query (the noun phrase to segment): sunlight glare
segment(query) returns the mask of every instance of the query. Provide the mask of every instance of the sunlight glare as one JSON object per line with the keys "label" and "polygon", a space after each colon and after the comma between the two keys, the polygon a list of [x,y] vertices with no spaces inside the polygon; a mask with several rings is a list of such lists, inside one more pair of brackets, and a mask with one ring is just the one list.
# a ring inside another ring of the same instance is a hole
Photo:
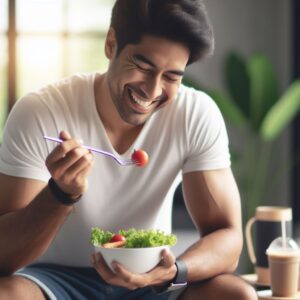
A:
{"label": "sunlight glare", "polygon": [[16,0],[17,18],[17,28],[19,32],[57,32],[63,30],[63,5],[64,1],[60,0]]}
{"label": "sunlight glare", "polygon": [[62,48],[61,39],[57,37],[20,37],[18,40],[18,60],[19,70],[18,74],[19,80],[18,79],[19,84],[18,95],[20,96],[28,92],[52,81],[58,80],[61,76],[62,72],[62,59],[63,53]]}
{"label": "sunlight glare", "polygon": [[6,32],[8,27],[7,10],[8,12],[8,0],[0,0],[0,33]]}
{"label": "sunlight glare", "polygon": [[100,5],[98,0],[90,0],[88,3],[81,0],[73,0],[69,1],[68,8],[69,13],[68,14],[68,29],[73,32],[94,31],[104,31],[108,29],[110,22],[110,18],[112,6],[112,1],[109,3],[105,2]]}

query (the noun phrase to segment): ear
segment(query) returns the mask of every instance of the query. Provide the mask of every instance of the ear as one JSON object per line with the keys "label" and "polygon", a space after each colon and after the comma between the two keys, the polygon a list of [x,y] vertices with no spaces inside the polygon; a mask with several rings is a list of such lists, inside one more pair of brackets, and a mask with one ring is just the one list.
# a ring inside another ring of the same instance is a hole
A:
{"label": "ear", "polygon": [[112,59],[116,51],[117,47],[117,43],[115,35],[115,30],[112,28],[110,28],[107,34],[105,44],[105,54],[106,56],[109,60]]}

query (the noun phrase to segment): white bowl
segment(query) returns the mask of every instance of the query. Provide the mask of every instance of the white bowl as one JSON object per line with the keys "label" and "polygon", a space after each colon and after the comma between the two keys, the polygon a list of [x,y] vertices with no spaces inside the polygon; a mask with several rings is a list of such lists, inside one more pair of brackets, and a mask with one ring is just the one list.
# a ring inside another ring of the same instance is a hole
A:
{"label": "white bowl", "polygon": [[155,267],[161,260],[161,254],[162,250],[170,246],[149,247],[143,248],[106,248],[99,246],[95,246],[95,251],[101,253],[104,259],[108,266],[112,269],[111,264],[114,261],[116,261],[123,265],[127,270],[133,273],[145,273],[149,271]]}

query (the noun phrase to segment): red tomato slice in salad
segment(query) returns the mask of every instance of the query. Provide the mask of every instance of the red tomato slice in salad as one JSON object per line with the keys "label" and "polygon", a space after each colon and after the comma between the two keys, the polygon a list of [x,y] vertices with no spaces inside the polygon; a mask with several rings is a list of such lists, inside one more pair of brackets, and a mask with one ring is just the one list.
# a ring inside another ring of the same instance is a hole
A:
{"label": "red tomato slice in salad", "polygon": [[126,239],[123,235],[119,234],[117,234],[113,235],[113,236],[109,242],[112,243],[121,241],[125,241]]}

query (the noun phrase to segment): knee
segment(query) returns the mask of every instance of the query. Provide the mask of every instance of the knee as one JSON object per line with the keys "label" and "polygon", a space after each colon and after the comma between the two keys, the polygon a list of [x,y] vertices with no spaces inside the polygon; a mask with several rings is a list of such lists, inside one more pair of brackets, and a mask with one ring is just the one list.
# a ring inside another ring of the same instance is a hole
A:
{"label": "knee", "polygon": [[227,300],[257,300],[257,295],[255,289],[250,285],[240,278],[236,276],[228,274],[223,274],[202,282],[195,283],[189,286],[186,290],[182,295],[180,299],[189,300],[193,299],[210,300],[220,300],[218,299]]}
{"label": "knee", "polygon": [[227,274],[229,275],[220,276],[219,281],[219,287],[221,291],[226,293],[225,294],[229,297],[226,297],[226,299],[230,299],[249,300],[257,300],[258,298],[256,291],[253,286],[252,286],[248,283],[239,277],[238,276]]}
{"label": "knee", "polygon": [[252,286],[246,283],[244,284],[243,284],[238,287],[237,286],[235,290],[236,294],[235,297],[232,299],[247,300],[257,300],[258,298],[256,291]]}

